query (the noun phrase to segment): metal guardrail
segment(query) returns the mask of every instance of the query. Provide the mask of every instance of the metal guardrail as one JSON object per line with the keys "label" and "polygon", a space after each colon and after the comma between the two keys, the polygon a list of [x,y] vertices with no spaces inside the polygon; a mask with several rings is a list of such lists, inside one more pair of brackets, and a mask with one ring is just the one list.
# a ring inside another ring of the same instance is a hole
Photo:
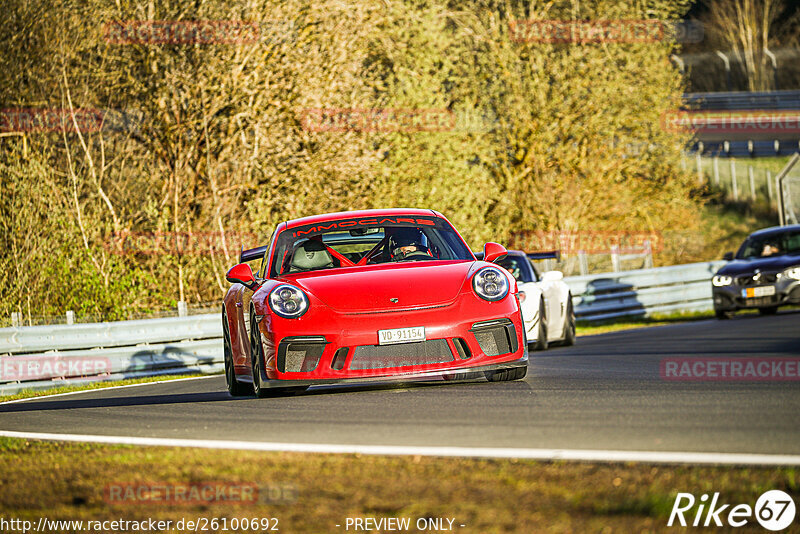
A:
{"label": "metal guardrail", "polygon": [[34,353],[55,350],[62,350],[117,347],[145,343],[154,343],[184,340],[218,338],[222,336],[220,314],[207,314],[183,317],[97,323],[86,323],[67,325],[52,325],[4,328],[0,330],[0,354]]}
{"label": "metal guardrail", "polygon": [[683,95],[684,104],[692,109],[711,110],[728,110],[732,111],[757,109],[762,110],[800,110],[800,91],[792,90],[785,90],[781,91],[755,92],[734,92],[687,93]]}
{"label": "metal guardrail", "polygon": [[609,319],[627,316],[645,316],[658,313],[711,310],[713,306],[710,280],[713,275],[725,262],[717,261],[603,274],[564,278],[571,289],[573,296],[573,305],[577,319],[589,321]]}
{"label": "metal guardrail", "polygon": [[221,371],[223,366],[221,321],[219,313],[184,317],[83,324],[0,328],[0,394],[12,394],[24,389],[44,389],[64,385],[102,380],[156,376],[169,373],[201,372],[208,373]]}
{"label": "metal guardrail", "polygon": [[[0,395],[15,393],[23,389],[41,389],[91,381],[149,376],[190,371],[219,372],[223,367],[221,319],[219,313],[184,317],[86,324],[21,327],[0,329]],[[578,319],[590,321],[627,316],[639,316],[662,312],[706,310],[712,308],[710,279],[723,261],[564,278],[572,291],[574,308]]]}

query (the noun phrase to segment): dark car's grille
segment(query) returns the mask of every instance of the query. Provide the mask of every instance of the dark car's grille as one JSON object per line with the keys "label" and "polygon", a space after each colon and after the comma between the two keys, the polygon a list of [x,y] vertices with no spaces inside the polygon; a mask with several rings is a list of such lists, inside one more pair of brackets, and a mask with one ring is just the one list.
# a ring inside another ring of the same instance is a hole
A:
{"label": "dark car's grille", "polygon": [[424,365],[449,362],[455,359],[445,338],[420,342],[389,345],[369,345],[355,347],[349,368],[354,370],[375,369]]}
{"label": "dark car's grille", "polygon": [[777,282],[777,273],[761,273],[757,275],[749,275],[737,277],[735,280],[737,285],[742,286],[762,285],[767,284],[773,284]]}
{"label": "dark car's grille", "polygon": [[744,306],[753,307],[760,307],[773,305],[778,303],[778,296],[768,296],[766,297],[760,297],[744,299],[739,299],[743,302]]}

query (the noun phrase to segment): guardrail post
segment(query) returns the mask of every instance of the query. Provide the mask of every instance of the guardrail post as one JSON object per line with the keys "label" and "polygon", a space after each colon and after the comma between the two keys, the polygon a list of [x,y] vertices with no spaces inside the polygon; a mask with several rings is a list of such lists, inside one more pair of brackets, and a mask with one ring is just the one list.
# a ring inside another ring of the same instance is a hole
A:
{"label": "guardrail post", "polygon": [[772,181],[771,172],[767,169],[766,174],[767,188],[769,205],[773,205],[773,196]]}
{"label": "guardrail post", "polygon": [[11,312],[11,318],[12,326],[16,328],[22,327],[21,326],[22,320],[20,312]]}
{"label": "guardrail post", "polygon": [[738,186],[737,182],[736,173],[735,159],[731,157],[730,164],[732,184],[732,190],[734,201],[738,201]]}
{"label": "guardrail post", "polygon": [[720,182],[719,173],[719,160],[718,156],[714,156],[713,161],[713,171],[715,183],[715,185],[719,186]]}
{"label": "guardrail post", "polygon": [[783,168],[776,177],[776,192],[778,199],[779,222],[782,227],[786,224],[785,212],[785,206],[783,180],[786,176],[800,159],[800,152],[795,152],[787,164]]}
{"label": "guardrail post", "polygon": [[68,310],[66,313],[66,324],[71,325],[75,324],[75,315],[73,310]]}
{"label": "guardrail post", "polygon": [[578,253],[579,264],[580,274],[583,276],[588,274],[588,260],[586,252],[581,249]]}
{"label": "guardrail post", "polygon": [[754,178],[754,173],[752,165],[748,166],[749,184],[750,182],[751,197],[754,201],[756,197],[755,183]]}
{"label": "guardrail post", "polygon": [[702,147],[702,142],[698,148],[696,156],[697,178],[699,184],[702,184],[704,181],[704,175],[702,167],[702,161],[701,157]]}
{"label": "guardrail post", "polygon": [[653,261],[652,248],[650,240],[645,240],[644,244],[645,252],[645,268],[653,268]]}
{"label": "guardrail post", "polygon": [[618,245],[612,245],[611,250],[611,256],[612,268],[613,272],[618,272],[621,270],[620,265],[619,249]]}
{"label": "guardrail post", "polygon": [[188,310],[187,305],[185,301],[178,301],[177,306],[178,312],[178,316],[180,317],[184,317],[188,315]]}

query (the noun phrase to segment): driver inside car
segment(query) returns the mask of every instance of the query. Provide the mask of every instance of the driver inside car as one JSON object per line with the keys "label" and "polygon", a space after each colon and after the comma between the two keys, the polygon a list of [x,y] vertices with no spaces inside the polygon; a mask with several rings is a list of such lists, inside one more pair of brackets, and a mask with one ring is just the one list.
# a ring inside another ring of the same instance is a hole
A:
{"label": "driver inside car", "polygon": [[391,261],[401,261],[409,259],[428,259],[432,258],[427,245],[427,238],[423,232],[417,228],[410,227],[392,228],[388,241],[391,257]]}
{"label": "driver inside car", "polygon": [[765,243],[761,253],[761,257],[766,257],[774,255],[780,253],[780,249],[777,243],[771,242],[767,242],[769,243]]}

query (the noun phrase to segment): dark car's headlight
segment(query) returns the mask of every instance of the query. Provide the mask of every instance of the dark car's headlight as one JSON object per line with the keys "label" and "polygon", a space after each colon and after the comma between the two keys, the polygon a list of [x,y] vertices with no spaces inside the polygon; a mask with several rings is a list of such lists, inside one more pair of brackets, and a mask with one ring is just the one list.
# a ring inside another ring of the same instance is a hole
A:
{"label": "dark car's headlight", "polygon": [[309,309],[309,302],[307,296],[298,288],[288,284],[281,284],[273,289],[269,295],[269,304],[271,309],[278,315],[285,318],[297,318],[303,315]]}
{"label": "dark car's headlight", "polygon": [[800,266],[796,266],[798,267],[794,267],[784,270],[783,275],[789,278],[798,279],[800,279]]}
{"label": "dark car's headlight", "polygon": [[717,287],[727,286],[732,284],[733,280],[731,276],[725,275],[715,275],[712,279],[712,284]]}
{"label": "dark car's headlight", "polygon": [[476,294],[487,301],[498,301],[504,298],[508,294],[510,286],[507,277],[497,268],[489,266],[481,269],[474,275],[472,284]]}

